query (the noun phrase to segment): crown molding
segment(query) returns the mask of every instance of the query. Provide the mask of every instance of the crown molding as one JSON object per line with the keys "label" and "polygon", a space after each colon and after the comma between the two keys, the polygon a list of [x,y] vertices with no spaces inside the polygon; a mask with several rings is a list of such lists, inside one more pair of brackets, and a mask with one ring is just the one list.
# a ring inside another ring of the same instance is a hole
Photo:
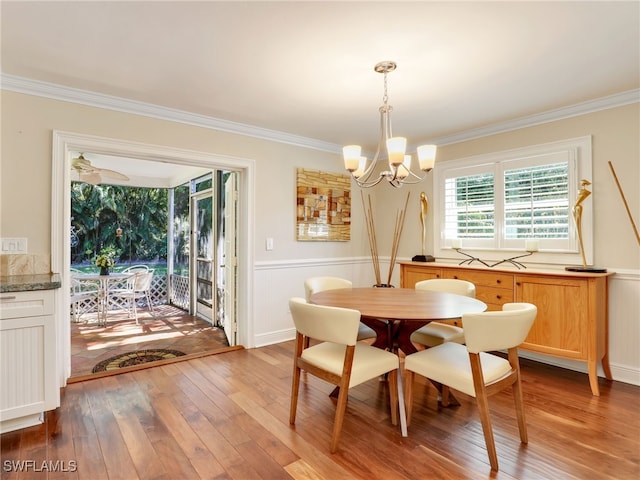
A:
{"label": "crown molding", "polygon": [[[2,90],[37,96],[143,116],[257,138],[306,148],[340,154],[343,146],[328,142],[203,115],[73,88],[2,73],[0,79]],[[603,110],[640,102],[640,88],[545,112],[458,133],[432,140],[432,142],[440,146],[471,140]]]}
{"label": "crown molding", "polygon": [[600,98],[524,117],[475,129],[465,131],[433,140],[438,146],[453,144],[534,126],[608,109],[615,108],[635,103],[640,103],[640,88]]}
{"label": "crown molding", "polygon": [[333,153],[341,153],[342,146],[319,140],[268,129],[175,109],[93,92],[63,86],[2,73],[0,77],[2,90],[37,96],[132,114],[138,115],[231,133]]}

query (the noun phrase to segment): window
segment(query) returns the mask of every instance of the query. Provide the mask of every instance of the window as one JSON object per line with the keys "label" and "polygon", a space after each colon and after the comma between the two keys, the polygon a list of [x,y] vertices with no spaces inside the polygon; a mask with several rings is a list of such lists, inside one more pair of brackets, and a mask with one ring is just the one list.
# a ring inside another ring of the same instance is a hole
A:
{"label": "window", "polygon": [[[497,250],[501,249],[524,250],[526,240],[537,239],[540,252],[579,253],[572,210],[581,178],[591,179],[591,137],[581,138],[441,163],[435,173],[434,195],[436,235],[435,241],[436,249],[449,254],[453,239],[464,249]],[[591,218],[586,219],[583,214],[583,236],[591,236]]]}

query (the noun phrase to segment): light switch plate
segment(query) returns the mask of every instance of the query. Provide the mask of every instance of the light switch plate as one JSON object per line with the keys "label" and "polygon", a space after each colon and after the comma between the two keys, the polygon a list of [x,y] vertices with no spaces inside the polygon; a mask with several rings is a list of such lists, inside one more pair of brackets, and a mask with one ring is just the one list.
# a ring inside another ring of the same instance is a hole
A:
{"label": "light switch plate", "polygon": [[27,254],[27,238],[2,238],[1,241],[0,254]]}

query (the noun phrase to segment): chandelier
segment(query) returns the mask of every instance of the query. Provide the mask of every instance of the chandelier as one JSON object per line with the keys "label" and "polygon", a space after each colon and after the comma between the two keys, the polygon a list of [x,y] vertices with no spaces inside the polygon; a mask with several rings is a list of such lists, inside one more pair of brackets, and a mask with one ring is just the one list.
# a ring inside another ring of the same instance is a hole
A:
{"label": "chandelier", "polygon": [[[373,187],[383,180],[387,180],[391,186],[398,188],[405,184],[416,184],[423,180],[428,172],[432,170],[435,162],[436,145],[422,145],[417,148],[417,153],[420,170],[426,173],[419,175],[411,171],[411,155],[406,155],[406,145],[407,141],[405,137],[392,137],[391,116],[392,106],[388,104],[387,83],[387,74],[395,70],[397,66],[395,62],[385,61],[375,65],[374,70],[384,75],[384,86],[383,105],[379,108],[380,116],[380,136],[377,150],[373,159],[369,163],[367,157],[361,155],[362,148],[358,145],[350,145],[343,147],[343,152],[345,168],[350,172],[357,185],[364,188]],[[382,171],[378,175],[374,175],[383,145],[386,147],[389,170]]]}

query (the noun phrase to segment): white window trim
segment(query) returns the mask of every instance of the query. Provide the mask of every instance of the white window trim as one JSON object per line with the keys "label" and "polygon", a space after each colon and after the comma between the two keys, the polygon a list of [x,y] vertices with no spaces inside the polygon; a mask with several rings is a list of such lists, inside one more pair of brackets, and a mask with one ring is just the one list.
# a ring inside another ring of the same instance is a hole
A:
{"label": "white window trim", "polygon": [[[581,178],[592,181],[592,138],[590,135],[560,141],[507,150],[442,162],[434,171],[433,199],[434,223],[433,235],[434,255],[438,258],[461,261],[467,258],[459,254],[444,242],[444,181],[447,173],[453,169],[480,166],[565,151],[569,153],[570,158],[575,158],[575,162],[570,162],[569,199],[575,199]],[[541,264],[562,267],[570,265],[582,265],[575,225],[572,219],[569,223],[570,249],[561,251],[541,249],[529,257],[524,258],[527,264]],[[593,199],[596,195],[590,185],[592,193],[582,213],[582,221],[583,239],[587,264],[593,265],[593,203]],[[466,249],[463,244],[461,251],[491,263],[525,253],[524,248],[503,248],[499,249],[489,248]],[[470,265],[482,265],[476,262]]]}

